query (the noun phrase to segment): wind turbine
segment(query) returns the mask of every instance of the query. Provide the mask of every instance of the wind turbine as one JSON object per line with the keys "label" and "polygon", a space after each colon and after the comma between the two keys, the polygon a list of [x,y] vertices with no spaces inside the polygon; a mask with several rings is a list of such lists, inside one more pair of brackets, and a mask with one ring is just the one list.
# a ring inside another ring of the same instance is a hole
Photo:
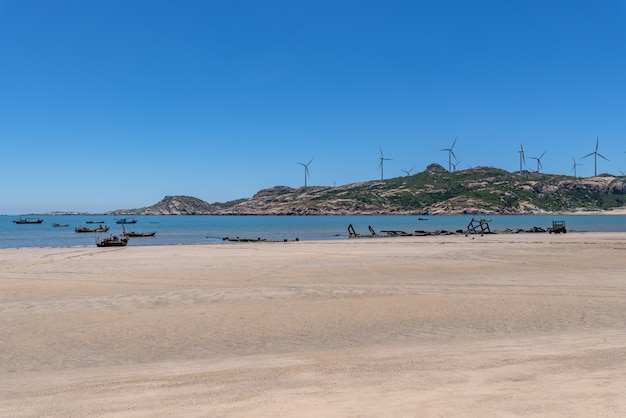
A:
{"label": "wind turbine", "polygon": [[309,177],[309,172],[308,167],[313,160],[313,158],[311,158],[308,163],[304,164],[306,163],[297,162],[297,164],[299,164],[303,166],[304,168],[304,186],[307,187],[307,177]]}
{"label": "wind turbine", "polygon": [[542,168],[541,159],[547,151],[546,149],[539,157],[528,157],[537,161],[537,168],[536,172],[539,173],[541,168]]}
{"label": "wind turbine", "polygon": [[454,153],[453,149],[456,143],[458,137],[455,137],[455,138],[451,147],[442,149],[439,151],[447,151],[448,153],[449,167],[448,171],[452,172],[452,156],[454,156],[455,160],[457,159],[456,155]]}
{"label": "wind turbine", "polygon": [[523,144],[520,144],[520,149],[518,152],[520,155],[520,175],[522,172],[522,166],[526,164],[525,160],[525,156],[523,146]]}
{"label": "wind turbine", "polygon": [[382,149],[379,145],[380,155],[380,160],[379,167],[381,171],[381,180],[385,179],[384,178],[383,174],[384,172],[384,161],[387,160],[393,160],[385,157],[383,153]]}
{"label": "wind turbine", "polygon": [[407,170],[401,169],[401,172],[402,170],[405,174],[406,172],[406,176],[409,176],[411,172],[415,167],[414,165],[411,169]]}
{"label": "wind turbine", "polygon": [[582,165],[582,164],[577,163],[573,156],[572,155],[573,163],[573,167],[572,169],[574,173],[574,177],[577,178],[576,167],[580,165]]}
{"label": "wind turbine", "polygon": [[594,155],[594,177],[597,176],[597,156],[599,156],[607,161],[609,161],[608,159],[599,153],[598,154],[599,137],[597,137],[596,146],[594,151],[581,158],[583,158],[590,157],[588,156]]}
{"label": "wind turbine", "polygon": [[457,160],[456,163],[452,163],[452,165],[454,169],[455,172],[457,170],[457,166],[461,163],[461,160]]}

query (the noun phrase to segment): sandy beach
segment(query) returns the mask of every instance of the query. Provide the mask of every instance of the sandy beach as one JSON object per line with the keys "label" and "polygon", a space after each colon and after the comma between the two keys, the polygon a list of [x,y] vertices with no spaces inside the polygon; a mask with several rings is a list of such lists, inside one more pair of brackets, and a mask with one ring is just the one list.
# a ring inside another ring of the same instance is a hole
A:
{"label": "sandy beach", "polygon": [[530,234],[465,235],[290,242],[111,248],[0,249],[0,416],[13,417],[171,417],[290,416],[307,417],[370,417],[393,416],[437,417],[532,416],[626,416],[626,233]]}

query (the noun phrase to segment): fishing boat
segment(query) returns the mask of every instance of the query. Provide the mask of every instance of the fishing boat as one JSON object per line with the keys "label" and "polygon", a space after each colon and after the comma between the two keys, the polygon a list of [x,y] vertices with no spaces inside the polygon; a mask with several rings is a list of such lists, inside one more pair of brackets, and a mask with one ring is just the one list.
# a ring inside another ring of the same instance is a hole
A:
{"label": "fishing boat", "polygon": [[24,217],[20,217],[19,220],[14,220],[12,221],[16,224],[41,224],[43,221],[43,219],[39,218],[32,218]]}
{"label": "fishing boat", "polygon": [[112,235],[112,234],[108,237],[100,239],[96,238],[96,243],[97,247],[117,247],[126,246],[129,240],[128,236],[121,235],[123,236]]}
{"label": "fishing boat", "polygon": [[94,221],[90,220],[85,222],[88,224],[102,224],[106,221]]}
{"label": "fishing boat", "polygon": [[110,229],[109,228],[108,226],[103,226],[95,228],[83,227],[77,227],[75,228],[75,232],[80,233],[99,232],[106,232]]}
{"label": "fishing boat", "polygon": [[122,225],[122,233],[120,236],[111,234],[109,237],[103,238],[101,239],[97,237],[96,242],[97,247],[122,247],[128,245],[129,238],[127,234],[123,223]]}
{"label": "fishing boat", "polygon": [[118,224],[133,224],[137,223],[137,221],[136,219],[128,218],[119,218],[121,219],[117,219],[114,221]]}
{"label": "fishing boat", "polygon": [[70,225],[68,224],[64,224],[54,223],[53,222],[52,227],[67,227]]}
{"label": "fishing boat", "polygon": [[150,237],[155,236],[156,232],[157,231],[143,232],[138,232],[132,231],[124,234],[129,237]]}

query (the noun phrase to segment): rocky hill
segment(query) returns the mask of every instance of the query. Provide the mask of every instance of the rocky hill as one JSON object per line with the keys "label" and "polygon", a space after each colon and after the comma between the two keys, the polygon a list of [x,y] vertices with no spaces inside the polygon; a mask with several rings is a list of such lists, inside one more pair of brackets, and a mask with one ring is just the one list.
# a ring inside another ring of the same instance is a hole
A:
{"label": "rocky hill", "polygon": [[196,215],[221,214],[223,209],[240,201],[235,201],[225,204],[211,204],[197,198],[188,196],[165,196],[161,201],[152,206],[136,209],[120,209],[107,212],[107,214],[114,215],[126,214],[127,215]]}
{"label": "rocky hill", "polygon": [[624,192],[626,184],[626,178],[607,175],[585,178],[528,172],[514,173],[491,167],[479,167],[450,173],[438,164],[431,164],[425,171],[410,176],[331,187],[313,186],[294,188],[278,186],[260,191],[250,198],[223,203],[210,204],[194,197],[182,196],[167,196],[155,205],[146,208],[111,211],[110,214],[151,215],[175,214],[180,215],[247,215],[260,214],[285,215],[405,214],[431,215],[436,214],[529,214],[555,212],[570,212],[606,210],[625,206]]}

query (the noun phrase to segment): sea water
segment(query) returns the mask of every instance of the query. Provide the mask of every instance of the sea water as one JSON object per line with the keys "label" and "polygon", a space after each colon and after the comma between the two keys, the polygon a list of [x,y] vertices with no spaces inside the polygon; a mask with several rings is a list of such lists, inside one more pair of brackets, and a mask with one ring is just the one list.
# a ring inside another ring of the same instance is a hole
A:
{"label": "sea water", "polygon": [[[491,231],[502,232],[509,228],[527,230],[534,227],[549,228],[554,220],[565,221],[568,232],[626,232],[626,215],[552,215],[500,215],[494,216],[446,215],[429,216],[424,219],[414,216],[377,215],[371,216],[212,216],[205,215],[187,216],[136,216],[137,223],[125,225],[126,231],[144,232],[157,231],[154,237],[131,238],[129,245],[174,245],[220,243],[228,243],[223,238],[260,239],[277,241],[290,240],[335,240],[349,238],[347,227],[351,224],[359,235],[370,235],[369,226],[378,234],[386,230],[403,231],[411,234],[417,231],[454,231],[465,230],[472,219],[488,218]],[[122,225],[115,223],[117,217],[92,215],[40,215],[44,223],[19,225],[12,222],[19,216],[0,216],[0,248],[47,247],[83,247],[95,245],[95,238],[122,233]],[[106,233],[76,233],[74,228],[84,226],[96,227],[97,225],[88,223],[102,221],[111,229]],[[53,223],[69,225],[66,227],[52,227]]]}

